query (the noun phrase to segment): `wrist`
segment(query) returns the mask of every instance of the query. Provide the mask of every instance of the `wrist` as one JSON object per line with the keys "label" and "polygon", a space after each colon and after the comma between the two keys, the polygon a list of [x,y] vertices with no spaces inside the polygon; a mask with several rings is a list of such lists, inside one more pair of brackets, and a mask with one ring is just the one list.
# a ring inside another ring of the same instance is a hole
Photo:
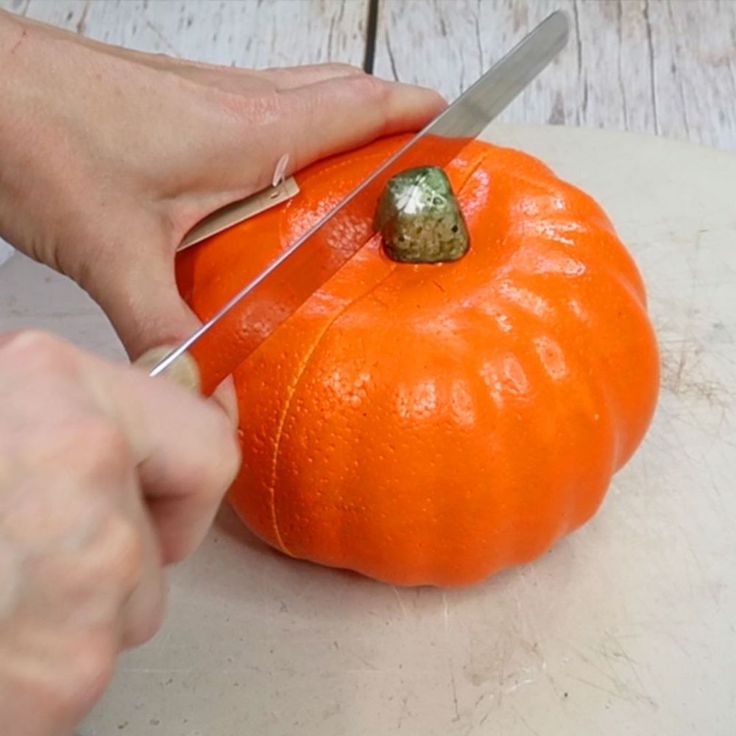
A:
{"label": "wrist", "polygon": [[22,18],[7,11],[0,9],[0,56],[11,49],[14,41],[15,42],[23,38],[24,33],[24,26]]}
{"label": "wrist", "polygon": [[0,236],[23,250],[22,234],[18,223],[20,171],[22,163],[22,150],[28,146],[27,135],[23,133],[26,102],[23,98],[22,90],[26,86],[24,65],[20,60],[20,50],[29,33],[29,28],[22,18],[0,9],[0,68],[4,69],[0,77],[0,98],[3,102],[0,106]]}
{"label": "wrist", "polygon": [[30,256],[49,263],[51,250],[47,217],[54,198],[54,191],[49,186],[64,168],[64,162],[57,160],[62,149],[61,128],[54,102],[60,90],[60,50],[52,48],[54,39],[47,34],[43,25],[0,10],[0,98],[3,102],[0,106],[0,236]]}

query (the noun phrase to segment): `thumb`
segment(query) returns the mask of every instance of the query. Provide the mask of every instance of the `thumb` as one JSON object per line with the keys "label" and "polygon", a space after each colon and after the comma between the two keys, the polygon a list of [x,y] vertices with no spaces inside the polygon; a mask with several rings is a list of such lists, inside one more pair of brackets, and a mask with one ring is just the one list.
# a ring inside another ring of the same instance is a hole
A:
{"label": "thumb", "polygon": [[[151,348],[180,343],[200,327],[201,322],[179,294],[175,278],[173,256],[168,254],[169,248],[155,243],[140,247],[137,258],[128,257],[121,263],[109,262],[107,269],[95,271],[95,281],[84,287],[106,313],[117,333],[130,359],[134,360]],[[212,396],[222,407],[234,423],[237,423],[238,410],[232,379],[227,379]]]}
{"label": "thumb", "polygon": [[173,259],[159,255],[160,249],[154,247],[141,247],[139,257],[134,260],[128,260],[118,268],[95,273],[95,282],[87,289],[92,297],[98,302],[108,316],[131,360],[135,359],[149,349],[163,345],[178,343],[197,329],[201,322],[179,295],[174,274]]}

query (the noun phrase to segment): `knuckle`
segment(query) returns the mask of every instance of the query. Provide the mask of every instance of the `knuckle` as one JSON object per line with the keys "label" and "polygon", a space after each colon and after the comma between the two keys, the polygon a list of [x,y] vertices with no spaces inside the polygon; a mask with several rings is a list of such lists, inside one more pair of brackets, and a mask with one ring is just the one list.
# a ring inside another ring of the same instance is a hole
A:
{"label": "knuckle", "polygon": [[[118,513],[111,513],[104,508],[88,511],[78,502],[61,512],[66,516],[56,524],[66,527],[54,535],[62,541],[67,551],[45,558],[36,565],[36,576],[55,596],[80,612],[115,612],[141,582],[146,549],[143,534],[134,524]],[[60,549],[58,542],[54,548]]]}
{"label": "knuckle", "polygon": [[3,350],[7,357],[20,360],[27,369],[45,369],[52,368],[57,371],[74,365],[74,351],[67,343],[53,335],[37,329],[28,329],[12,333],[4,343]]}
{"label": "knuckle", "polygon": [[95,565],[98,578],[118,587],[124,596],[136,587],[141,578],[145,549],[143,537],[139,529],[131,522],[121,516],[111,516],[106,520],[101,536],[100,548],[95,556]]}
{"label": "knuckle", "polygon": [[66,417],[62,431],[56,422],[30,430],[23,453],[25,466],[31,471],[27,482],[34,490],[33,495],[17,506],[15,516],[17,523],[24,522],[30,533],[33,529],[41,499],[53,509],[44,527],[46,534],[76,534],[86,527],[95,528],[101,517],[112,510],[134,481],[134,461],[131,449],[123,432],[110,420],[100,415],[90,414],[85,412],[82,416]]}
{"label": "knuckle", "polygon": [[323,64],[323,68],[331,72],[339,73],[344,72],[350,74],[361,75],[365,74],[363,69],[355,65],[342,62],[330,62]]}
{"label": "knuckle", "polygon": [[259,95],[251,97],[233,93],[220,93],[219,98],[222,111],[227,115],[232,116],[239,124],[248,126],[248,130],[252,131],[252,126],[260,126],[267,125],[274,119],[284,114],[284,96],[275,88],[271,90],[263,90]]}
{"label": "knuckle", "polygon": [[374,103],[386,101],[390,94],[391,89],[388,83],[371,75],[357,75],[346,80],[346,81],[359,101],[366,102],[369,100]]}

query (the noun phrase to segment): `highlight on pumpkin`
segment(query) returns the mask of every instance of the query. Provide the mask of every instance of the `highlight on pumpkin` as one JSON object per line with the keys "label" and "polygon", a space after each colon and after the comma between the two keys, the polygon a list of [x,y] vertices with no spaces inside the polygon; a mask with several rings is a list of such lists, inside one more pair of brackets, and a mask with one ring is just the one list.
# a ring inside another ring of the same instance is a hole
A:
{"label": "highlight on pumpkin", "polygon": [[465,221],[448,177],[441,168],[433,166],[408,169],[392,177],[387,184],[379,200],[374,227],[383,235],[385,252],[393,260],[410,263],[433,263],[459,260],[469,249],[469,236]]}

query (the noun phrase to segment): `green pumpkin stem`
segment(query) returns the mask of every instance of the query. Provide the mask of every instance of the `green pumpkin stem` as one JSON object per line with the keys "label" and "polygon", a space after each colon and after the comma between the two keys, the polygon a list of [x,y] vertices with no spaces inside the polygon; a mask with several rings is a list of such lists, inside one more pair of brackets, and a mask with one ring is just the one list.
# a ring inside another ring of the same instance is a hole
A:
{"label": "green pumpkin stem", "polygon": [[463,216],[447,175],[441,168],[432,166],[409,169],[396,175],[389,180],[379,200],[375,220],[375,228],[382,233],[386,252],[393,260],[408,263],[433,263],[457,260],[466,254],[469,247],[469,236]]}

